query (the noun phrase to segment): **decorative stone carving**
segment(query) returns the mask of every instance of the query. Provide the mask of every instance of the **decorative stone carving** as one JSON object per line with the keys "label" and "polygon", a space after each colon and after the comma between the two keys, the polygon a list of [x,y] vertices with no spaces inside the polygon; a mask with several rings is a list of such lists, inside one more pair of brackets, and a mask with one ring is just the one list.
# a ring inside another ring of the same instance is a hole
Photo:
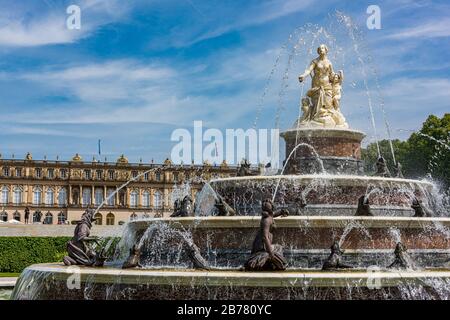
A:
{"label": "decorative stone carving", "polygon": [[323,265],[322,270],[328,270],[337,269],[348,268],[352,268],[352,266],[344,264],[342,261],[342,256],[344,253],[344,251],[340,249],[339,242],[335,241],[331,247],[331,253]]}
{"label": "decorative stone carving", "polygon": [[365,195],[362,195],[358,200],[358,204],[355,216],[374,216],[372,212],[371,211],[369,200]]}
{"label": "decorative stone carving", "polygon": [[421,201],[416,198],[415,198],[412,203],[411,207],[414,211],[414,213],[413,217],[432,217],[433,215],[431,211],[424,207]]}
{"label": "decorative stone carving", "polygon": [[236,211],[228,204],[225,201],[222,196],[218,195],[214,205],[217,210],[218,213],[216,214],[219,216],[234,216],[236,215]]}
{"label": "decorative stone carving", "polygon": [[332,64],[327,56],[328,52],[327,46],[323,44],[318,47],[317,52],[319,55],[316,59],[312,60],[308,68],[299,77],[299,81],[302,83],[309,74],[312,78],[311,88],[307,91],[306,98],[302,98],[302,108],[303,114],[299,125],[306,126],[325,127],[332,128],[336,127],[341,128],[348,128],[345,118],[340,111],[341,89],[343,78],[343,72],[342,70],[337,73],[334,72]]}
{"label": "decorative stone carving", "polygon": [[418,269],[415,263],[407,251],[407,249],[405,245],[404,245],[400,242],[397,243],[394,253],[395,257],[395,258],[392,264],[388,266],[388,268],[393,269],[407,269],[414,270]]}

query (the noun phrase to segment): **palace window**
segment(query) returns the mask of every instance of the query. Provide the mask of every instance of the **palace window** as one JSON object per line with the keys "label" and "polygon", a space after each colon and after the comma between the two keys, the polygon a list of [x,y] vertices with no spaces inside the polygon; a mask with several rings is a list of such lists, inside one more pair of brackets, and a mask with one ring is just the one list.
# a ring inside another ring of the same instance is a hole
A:
{"label": "palace window", "polygon": [[4,186],[3,186],[1,190],[1,197],[0,201],[2,204],[6,204],[8,203],[9,191],[8,187]]}
{"label": "palace window", "polygon": [[150,194],[147,190],[143,192],[142,197],[142,206],[148,208],[150,205]]}
{"label": "palace window", "polygon": [[144,180],[147,181],[149,180],[149,173],[148,172],[144,174]]}
{"label": "palace window", "polygon": [[22,188],[18,186],[14,188],[14,190],[13,203],[17,205],[22,203]]}
{"label": "palace window", "polygon": [[96,170],[96,178],[100,180],[101,178],[102,180],[103,174],[102,170]]}
{"label": "palace window", "polygon": [[179,175],[178,172],[174,172],[173,175],[173,179],[175,183],[177,183],[179,179]]}
{"label": "palace window", "polygon": [[35,211],[33,214],[33,222],[36,223],[41,222],[42,216],[42,215],[41,211],[37,210],[39,211]]}
{"label": "palace window", "polygon": [[132,171],[132,178],[136,178],[138,176],[138,172],[136,171]]}
{"label": "palace window", "polygon": [[43,223],[44,224],[53,224],[53,215],[49,212],[48,211],[45,215],[45,217]]}
{"label": "palace window", "polygon": [[85,188],[83,189],[82,200],[82,205],[85,206],[90,205],[91,203],[91,189],[89,188]]}
{"label": "palace window", "polygon": [[107,204],[110,206],[114,206],[115,204],[115,196],[114,192],[115,190],[111,188],[107,189]]}
{"label": "palace window", "polygon": [[7,222],[8,220],[8,216],[7,212],[4,211],[0,213],[0,221]]}
{"label": "palace window", "polygon": [[67,204],[67,192],[66,188],[61,188],[58,195],[58,205],[61,206],[66,206]]}
{"label": "palace window", "polygon": [[135,190],[133,190],[130,194],[130,206],[133,207],[137,207],[138,203],[138,192]]}
{"label": "palace window", "polygon": [[66,216],[64,212],[59,212],[57,218],[58,220],[58,224],[65,224],[66,220],[67,220]]}
{"label": "palace window", "polygon": [[155,173],[155,180],[157,181],[161,181],[161,174],[159,171]]}
{"label": "palace window", "polygon": [[54,190],[52,188],[48,188],[45,195],[45,204],[48,206],[53,205],[54,201]]}
{"label": "palace window", "polygon": [[101,188],[96,188],[95,191],[95,205],[99,206],[103,201],[103,189]]}
{"label": "palace window", "polygon": [[15,176],[18,177],[22,177],[22,168],[16,168],[15,171]]}
{"label": "palace window", "polygon": [[110,212],[110,213],[107,214],[106,219],[106,225],[114,225],[115,219],[115,218],[114,214]]}
{"label": "palace window", "polygon": [[109,170],[108,172],[108,176],[110,180],[114,180],[115,178],[115,174],[114,170]]}
{"label": "palace window", "polygon": [[91,171],[87,169],[85,170],[84,171],[84,175],[85,179],[91,179]]}
{"label": "palace window", "polygon": [[60,169],[60,176],[62,179],[66,179],[67,177],[67,170],[65,169]]}
{"label": "palace window", "polygon": [[19,212],[17,211],[15,211],[13,215],[13,219],[17,221],[21,221],[21,216]]}
{"label": "palace window", "polygon": [[48,169],[47,174],[47,178],[49,179],[53,179],[54,177],[54,169]]}
{"label": "palace window", "polygon": [[4,167],[3,170],[3,176],[5,177],[9,177],[10,173],[10,168],[8,167]]}
{"label": "palace window", "polygon": [[35,187],[33,190],[33,203],[34,205],[38,205],[41,204],[42,196],[42,189],[39,187]]}
{"label": "palace window", "polygon": [[161,192],[157,191],[154,194],[154,200],[153,198],[154,207],[157,208],[157,209],[162,208],[162,196]]}
{"label": "palace window", "polygon": [[103,218],[101,213],[96,213],[94,216],[95,221],[96,219],[96,225],[102,225],[103,219]]}
{"label": "palace window", "polygon": [[42,176],[42,169],[40,168],[36,168],[35,171],[35,177],[37,178],[41,178]]}

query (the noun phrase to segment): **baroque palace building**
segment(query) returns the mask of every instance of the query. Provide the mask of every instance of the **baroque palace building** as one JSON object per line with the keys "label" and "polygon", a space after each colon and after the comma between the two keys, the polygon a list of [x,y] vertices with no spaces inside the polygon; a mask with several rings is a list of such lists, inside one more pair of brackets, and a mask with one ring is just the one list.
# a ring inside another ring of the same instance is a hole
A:
{"label": "baroque palace building", "polygon": [[[126,157],[122,155],[114,162],[85,161],[77,154],[69,161],[34,160],[29,152],[24,159],[0,159],[0,221],[8,221],[12,219],[24,222],[25,208],[30,210],[29,223],[64,224],[79,220],[88,206],[97,207],[106,200],[104,204],[95,217],[98,225],[117,225],[139,217],[159,217],[171,215],[173,208],[173,195],[179,189],[188,190],[193,200],[205,181],[215,178],[235,176],[237,168],[229,166],[224,162],[219,166],[213,166],[208,163],[201,165],[175,165],[168,159],[162,164],[129,163]],[[125,184],[123,188],[113,196],[115,190]]]}

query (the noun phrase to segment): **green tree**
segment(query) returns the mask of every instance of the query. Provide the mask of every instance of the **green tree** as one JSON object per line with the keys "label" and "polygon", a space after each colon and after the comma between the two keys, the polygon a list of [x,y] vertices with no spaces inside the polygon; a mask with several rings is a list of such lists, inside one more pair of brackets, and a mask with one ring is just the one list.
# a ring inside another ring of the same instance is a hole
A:
{"label": "green tree", "polygon": [[[450,114],[446,114],[441,118],[434,115],[430,115],[423,124],[421,130],[412,134],[406,141],[401,141],[397,139],[392,141],[396,160],[401,163],[405,177],[416,178],[422,178],[430,174],[435,179],[441,182],[444,188],[448,189],[450,185]],[[362,150],[362,157],[365,163],[367,173],[374,172],[374,165],[378,157],[378,155],[376,143],[372,143]],[[393,174],[394,163],[388,140],[381,140],[379,143],[381,155],[386,159],[389,168]]]}
{"label": "green tree", "polygon": [[[362,158],[365,163],[365,172],[370,174],[375,172],[375,164],[379,157],[376,143],[370,143],[367,147],[362,149]],[[395,167],[390,145],[388,140],[380,140],[378,143],[380,148],[380,152],[383,157],[386,161],[389,169],[392,174],[396,173],[395,172]],[[408,151],[408,144],[406,141],[402,141],[398,139],[394,139],[396,140],[392,140],[396,162],[400,162],[403,166],[405,161],[406,155]]]}

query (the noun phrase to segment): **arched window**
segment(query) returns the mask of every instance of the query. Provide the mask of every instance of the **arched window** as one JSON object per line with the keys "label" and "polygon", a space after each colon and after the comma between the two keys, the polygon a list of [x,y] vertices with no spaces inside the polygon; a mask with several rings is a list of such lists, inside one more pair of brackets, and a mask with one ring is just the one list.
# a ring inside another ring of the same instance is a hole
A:
{"label": "arched window", "polygon": [[8,216],[7,212],[4,211],[0,213],[0,221],[7,222],[8,220]]}
{"label": "arched window", "polygon": [[39,187],[35,187],[33,190],[33,204],[37,205],[41,204],[42,200],[42,189]]}
{"label": "arched window", "polygon": [[62,207],[67,205],[67,192],[66,188],[61,188],[58,195],[58,205]]}
{"label": "arched window", "polygon": [[154,207],[160,209],[158,208],[162,208],[162,196],[161,192],[157,191],[154,194],[154,200],[153,198]]}
{"label": "arched window", "polygon": [[96,188],[95,191],[95,205],[99,206],[103,201],[104,200],[103,197],[104,193],[103,195],[103,189],[101,188]]}
{"label": "arched window", "polygon": [[37,210],[39,211],[35,211],[33,214],[33,222],[36,223],[41,222],[42,216],[42,215],[41,211]]}
{"label": "arched window", "polygon": [[142,205],[143,207],[147,207],[147,209],[150,205],[150,193],[146,190],[145,190],[142,195]]}
{"label": "arched window", "polygon": [[96,213],[94,216],[95,221],[96,219],[96,224],[98,225],[102,225],[103,221],[103,218],[101,213]]}
{"label": "arched window", "polygon": [[9,191],[8,187],[4,186],[1,189],[1,198],[0,200],[2,204],[6,204],[8,203]]}
{"label": "arched window", "polygon": [[45,198],[45,203],[48,207],[49,206],[53,205],[54,201],[54,190],[52,188],[48,188],[46,191]]}
{"label": "arched window", "polygon": [[110,213],[107,214],[106,219],[106,225],[114,225],[114,222],[115,218],[114,214],[110,212]]}
{"label": "arched window", "polygon": [[49,212],[48,211],[45,215],[45,217],[43,223],[44,224],[53,224],[53,215]]}
{"label": "arched window", "polygon": [[18,186],[17,185],[14,189],[13,203],[16,204],[21,204],[22,202],[22,188]]}
{"label": "arched window", "polygon": [[57,217],[58,219],[58,224],[65,224],[66,220],[67,220],[66,215],[64,212],[59,212]]}
{"label": "arched window", "polygon": [[137,215],[137,214],[133,212],[130,217],[130,221],[136,220],[138,216]]}
{"label": "arched window", "polygon": [[115,196],[114,192],[115,190],[111,188],[107,189],[107,204],[110,206],[114,206],[115,204]]}
{"label": "arched window", "polygon": [[132,190],[134,191],[131,191],[130,196],[130,206],[133,207],[137,207],[138,203],[138,192],[136,190]]}
{"label": "arched window", "polygon": [[82,202],[83,206],[87,206],[91,204],[91,189],[89,188],[85,188],[83,189]]}
{"label": "arched window", "polygon": [[13,215],[13,219],[17,221],[21,221],[21,216],[19,212],[17,211],[15,211]]}

